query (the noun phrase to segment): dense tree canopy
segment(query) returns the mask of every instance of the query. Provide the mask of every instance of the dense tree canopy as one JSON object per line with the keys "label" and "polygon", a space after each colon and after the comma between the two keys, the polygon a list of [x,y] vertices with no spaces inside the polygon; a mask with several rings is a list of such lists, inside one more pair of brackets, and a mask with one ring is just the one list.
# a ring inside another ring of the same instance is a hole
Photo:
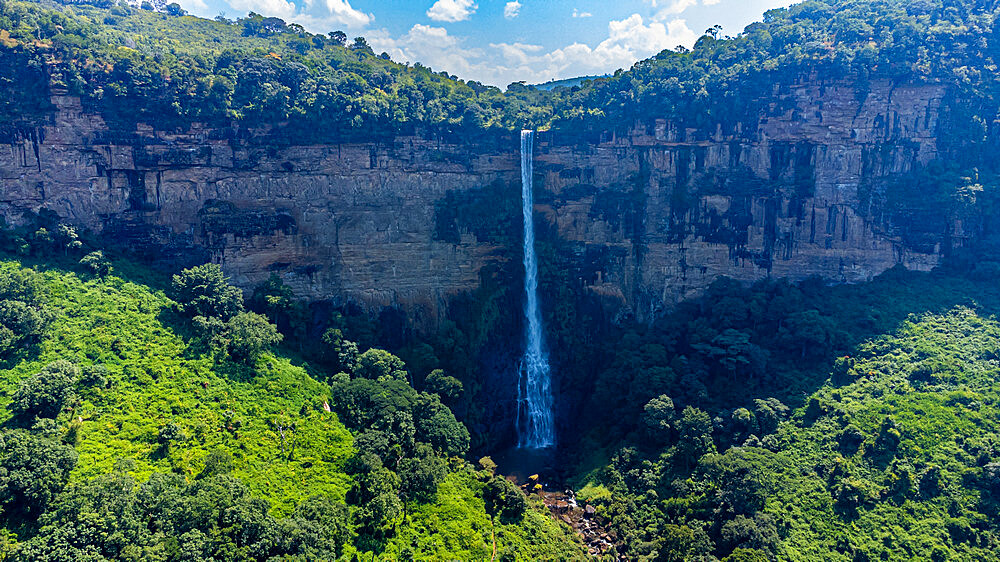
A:
{"label": "dense tree canopy", "polygon": [[[114,123],[152,122],[166,125],[194,121],[228,122],[234,119],[258,126],[280,126],[300,137],[327,140],[392,135],[422,127],[448,131],[514,130],[525,125],[583,131],[619,129],[654,118],[666,118],[713,133],[717,122],[732,131],[738,123],[755,122],[771,101],[766,94],[810,74],[824,80],[849,79],[863,96],[871,79],[940,83],[954,88],[962,101],[947,108],[945,134],[956,144],[980,146],[996,141],[996,79],[988,69],[995,63],[995,5],[977,0],[810,0],[786,9],[773,10],[735,37],[720,37],[716,27],[700,38],[692,50],[666,50],[610,77],[546,91],[512,83],[506,91],[439,73],[420,65],[401,65],[375,55],[362,37],[348,45],[344,34],[317,35],[277,18],[252,14],[239,20],[204,20],[171,12],[157,13],[121,5],[109,9],[75,2],[72,10],[10,0],[3,4],[0,27],[10,31],[0,50],[9,63],[0,79],[7,119],[26,119],[45,110],[48,85],[82,95]],[[162,40],[170,35],[184,35],[183,43]]]}

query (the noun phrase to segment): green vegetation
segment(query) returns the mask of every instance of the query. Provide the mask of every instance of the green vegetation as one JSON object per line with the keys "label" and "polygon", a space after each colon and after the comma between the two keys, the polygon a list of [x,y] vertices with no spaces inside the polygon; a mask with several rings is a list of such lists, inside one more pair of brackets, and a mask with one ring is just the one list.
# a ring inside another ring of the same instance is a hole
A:
{"label": "green vegetation", "polygon": [[[859,196],[891,217],[933,212],[984,234],[932,274],[893,270],[859,287],[768,280],[749,286],[720,278],[705,294],[646,325],[608,321],[577,280],[595,278],[601,262],[622,258],[611,250],[569,247],[542,224],[539,235],[541,288],[561,397],[574,423],[560,438],[581,501],[590,503],[617,541],[615,553],[631,560],[993,560],[1000,544],[1000,339],[997,242],[985,218],[996,214],[1000,96],[995,70],[1000,36],[996,3],[970,0],[812,0],[768,14],[737,37],[723,38],[714,27],[690,50],[665,51],[615,75],[545,92],[516,83],[503,91],[376,55],[362,38],[309,34],[296,24],[253,14],[235,21],[194,19],[174,4],[163,14],[109,2],[65,3],[0,0],[0,127],[12,140],[34,139],[53,92],[69,92],[106,118],[111,135],[131,135],[139,121],[167,130],[203,121],[236,144],[266,137],[268,143],[376,140],[414,133],[492,141],[524,125],[552,129],[572,143],[669,119],[682,134],[752,135],[760,118],[794,109],[781,97],[806,76],[822,84],[853,84],[857,100],[866,100],[872,83],[942,85],[947,92],[937,125],[939,160],[883,183],[863,176]],[[96,248],[85,236],[43,211],[0,241],[0,387],[0,560],[197,559],[573,559],[582,555],[577,540],[483,458],[477,471],[467,461],[504,441],[482,368],[494,346],[516,341],[517,273],[505,268],[483,270],[480,290],[454,298],[436,333],[417,338],[399,311],[386,309],[373,318],[365,311],[303,303],[275,275],[245,299],[215,264],[194,267],[167,279]],[[518,200],[498,181],[477,191],[449,192],[434,209],[434,237],[455,244],[465,235],[501,246],[517,233]],[[810,195],[809,157],[776,150],[795,170],[791,179],[763,179],[740,171],[679,178],[673,201],[681,212],[698,192],[753,197]],[[593,196],[592,216],[608,222],[641,247],[647,179],[644,171],[622,186],[575,186],[558,197]],[[932,244],[919,220],[891,221],[909,249]],[[721,228],[697,234],[712,242],[731,243],[739,233]]]}
{"label": "green vegetation", "polygon": [[[128,262],[114,263],[114,271],[149,279],[180,299],[173,302],[162,290],[131,281],[78,261],[88,250],[83,242],[65,252],[47,249],[28,259],[37,269],[27,269],[11,258],[0,263],[0,285],[7,302],[23,302],[48,320],[32,335],[34,343],[13,349],[0,370],[0,392],[8,414],[0,429],[0,560],[195,559],[257,560],[270,558],[327,559],[371,558],[475,559],[491,549],[494,535],[500,550],[519,559],[577,557],[581,551],[569,534],[535,506],[513,519],[493,522],[487,513],[482,491],[490,473],[474,471],[462,458],[469,446],[469,433],[435,394],[417,392],[409,383],[405,363],[387,352],[369,348],[352,364],[357,374],[343,373],[317,382],[300,363],[272,350],[280,335],[266,317],[243,309],[242,294],[227,284],[217,267],[207,266],[181,272],[171,285]],[[18,240],[36,239],[40,227],[2,234],[5,247],[20,247]]]}
{"label": "green vegetation", "polygon": [[[282,133],[289,138],[337,141],[394,135],[421,126],[445,133],[497,127],[510,130],[527,121],[538,121],[551,112],[539,91],[526,87],[517,95],[505,95],[497,88],[459,80],[419,65],[400,65],[374,53],[362,37],[348,43],[343,33],[311,34],[298,25],[254,14],[232,22],[219,17],[214,21],[174,13],[159,13],[101,0],[90,3],[32,3],[8,0],[0,4],[0,60],[0,90],[4,105],[1,119],[29,122],[46,112],[49,87],[83,96],[88,106],[100,111],[113,127],[132,132],[137,121],[169,126],[195,121],[226,125],[235,119],[257,127],[286,122]],[[46,59],[56,64],[46,68]]]}
{"label": "green vegetation", "polygon": [[772,281],[745,288],[722,280],[704,298],[684,306],[651,327],[619,334],[603,354],[609,366],[589,389],[596,422],[578,440],[575,449],[605,451],[607,463],[580,455],[580,497],[592,502],[620,539],[620,552],[630,559],[679,560],[708,555],[725,560],[826,560],[994,559],[999,532],[993,487],[999,429],[995,409],[1000,397],[995,349],[1000,339],[1000,324],[991,314],[1000,309],[1000,294],[993,285],[946,269],[928,275],[893,270],[867,285],[829,287],[812,280],[797,286]]}
{"label": "green vegetation", "polygon": [[779,90],[808,75],[853,83],[861,100],[873,80],[885,79],[897,83],[938,83],[955,90],[942,114],[943,149],[965,165],[981,158],[997,135],[998,83],[990,69],[996,55],[993,6],[972,0],[810,0],[786,9],[773,10],[735,37],[721,37],[719,28],[709,29],[691,49],[666,50],[615,75],[546,91],[515,83],[503,91],[415,65],[397,64],[373,52],[363,38],[348,39],[344,33],[311,34],[296,24],[255,14],[233,21],[220,17],[213,21],[187,16],[179,8],[158,13],[104,0],[59,3],[6,0],[0,7],[0,78],[5,120],[28,124],[47,111],[50,88],[80,95],[112,124],[133,132],[137,120],[170,127],[193,121],[227,124],[234,120],[257,126],[278,126],[287,138],[333,142],[384,137],[424,129],[444,133],[516,130],[524,125],[592,135],[648,124],[658,117],[713,133],[720,122],[728,133],[740,124],[755,123],[773,99],[743,93]]}
{"label": "green vegetation", "polygon": [[764,559],[825,560],[995,559],[997,494],[995,483],[998,427],[996,406],[1000,396],[994,352],[1000,337],[1000,323],[961,306],[949,312],[909,317],[896,332],[861,345],[856,356],[837,359],[832,377],[790,420],[774,425],[771,411],[737,409],[715,422],[715,440],[736,439],[725,452],[716,452],[709,437],[707,446],[693,445],[714,431],[707,417],[692,423],[689,408],[667,427],[677,434],[658,456],[634,448],[622,450],[599,478],[610,486],[612,496],[596,500],[626,541],[630,557],[670,560],[710,553],[722,558],[740,549],[759,552]]}

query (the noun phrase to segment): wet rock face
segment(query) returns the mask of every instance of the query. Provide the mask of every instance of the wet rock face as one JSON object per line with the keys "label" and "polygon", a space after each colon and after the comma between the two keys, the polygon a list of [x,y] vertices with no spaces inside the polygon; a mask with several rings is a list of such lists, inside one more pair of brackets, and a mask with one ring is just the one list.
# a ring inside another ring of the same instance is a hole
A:
{"label": "wet rock face", "polygon": [[[125,134],[110,131],[99,116],[86,113],[74,97],[56,97],[56,110],[47,126],[3,133],[8,149],[0,150],[0,215],[17,224],[23,212],[49,208],[74,223],[101,232],[175,266],[209,260],[221,263],[235,282],[248,288],[277,272],[299,295],[378,306],[399,304],[418,322],[435,323],[450,295],[477,288],[484,266],[519,259],[519,162],[516,139],[474,139],[449,144],[417,137],[400,137],[386,143],[307,146],[274,146],[265,132],[198,128],[177,133],[142,126]],[[815,274],[836,281],[863,281],[897,264],[925,270],[939,262],[941,233],[933,232],[920,247],[909,247],[871,195],[883,179],[935,158],[937,117],[944,89],[873,83],[864,97],[851,84],[807,84],[774,92],[770,110],[754,124],[720,125],[714,130],[682,130],[663,120],[638,127],[630,134],[588,144],[553,133],[540,133],[536,148],[537,211],[551,224],[550,232],[578,255],[580,284],[613,306],[645,318],[699,292],[721,274],[749,281],[769,275],[801,279]]]}
{"label": "wet rock face", "polygon": [[[663,120],[632,132],[631,136],[584,148],[558,145],[558,138],[540,142],[542,183],[552,195],[542,212],[557,225],[561,237],[623,250],[591,279],[591,289],[608,295],[619,294],[622,303],[642,319],[700,292],[721,274],[749,282],[769,275],[799,280],[815,275],[837,282],[863,282],[897,264],[922,271],[937,265],[942,251],[941,243],[911,247],[897,233],[903,225],[893,223],[872,195],[889,176],[909,171],[935,159],[938,111],[945,90],[937,87],[899,87],[874,83],[866,96],[859,96],[851,85],[818,86],[808,84],[775,93],[770,112],[750,128],[743,124],[712,130],[679,130]],[[928,239],[941,241],[948,217],[942,216]]]}

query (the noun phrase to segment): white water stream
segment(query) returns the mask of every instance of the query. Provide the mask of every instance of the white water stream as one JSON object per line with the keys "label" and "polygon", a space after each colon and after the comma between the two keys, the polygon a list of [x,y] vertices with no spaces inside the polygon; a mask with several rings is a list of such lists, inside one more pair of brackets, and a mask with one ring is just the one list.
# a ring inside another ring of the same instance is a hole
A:
{"label": "white water stream", "polygon": [[551,387],[550,367],[544,350],[542,321],[539,307],[538,290],[538,270],[534,244],[533,209],[533,130],[522,130],[521,135],[522,207],[524,222],[523,246],[526,296],[524,312],[526,321],[525,349],[521,364],[518,385],[518,401],[517,424],[520,447],[537,449],[551,447],[556,443],[552,408],[553,402]]}

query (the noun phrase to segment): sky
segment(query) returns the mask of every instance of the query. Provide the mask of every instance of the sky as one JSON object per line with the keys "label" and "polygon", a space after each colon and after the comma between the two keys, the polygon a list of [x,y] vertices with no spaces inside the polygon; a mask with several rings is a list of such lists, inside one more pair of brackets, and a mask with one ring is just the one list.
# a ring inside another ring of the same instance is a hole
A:
{"label": "sky", "polygon": [[688,47],[709,27],[720,24],[725,35],[736,35],[752,22],[760,20],[766,10],[792,5],[796,0],[362,0],[178,0],[188,12],[211,18],[221,13],[232,19],[246,15],[250,11],[298,23],[314,33],[344,30],[349,37],[364,36],[376,53],[388,52],[394,61],[420,64],[464,78],[502,87],[517,81],[536,83],[579,76],[609,74],[663,50],[681,45]]}

